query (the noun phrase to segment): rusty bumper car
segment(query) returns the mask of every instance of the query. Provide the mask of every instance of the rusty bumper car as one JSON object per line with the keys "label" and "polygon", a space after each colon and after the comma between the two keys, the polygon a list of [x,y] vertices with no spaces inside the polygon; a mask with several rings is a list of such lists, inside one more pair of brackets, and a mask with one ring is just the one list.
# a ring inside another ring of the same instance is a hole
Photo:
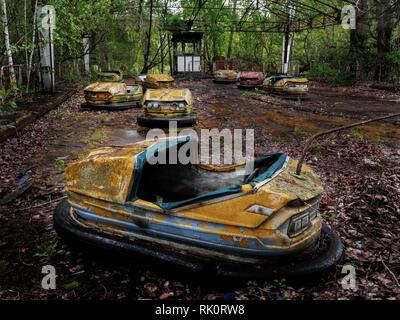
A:
{"label": "rusty bumper car", "polygon": [[191,92],[187,89],[148,89],[143,97],[142,105],[143,107],[143,114],[137,117],[137,122],[139,126],[153,128],[168,128],[171,121],[175,121],[178,127],[184,127],[193,126],[197,121],[197,115],[192,110],[193,101]]}
{"label": "rusty bumper car", "polygon": [[214,72],[213,77],[213,81],[216,83],[233,83],[237,82],[238,76],[237,72],[234,70],[218,70]]}
{"label": "rusty bumper car", "polygon": [[91,84],[84,89],[84,93],[86,102],[81,104],[81,109],[104,110],[123,110],[136,107],[140,107],[140,102],[143,95],[143,90],[141,85],[130,85],[120,82],[97,82],[92,84]]}
{"label": "rusty bumper car", "polygon": [[148,74],[144,80],[143,81],[145,89],[169,89],[173,88],[174,84],[174,78],[171,76],[167,74]]}
{"label": "rusty bumper car", "polygon": [[263,84],[263,81],[265,77],[264,73],[260,72],[241,72],[239,77],[239,81],[238,88],[243,89],[249,89],[262,88]]}
{"label": "rusty bumper car", "polygon": [[[221,167],[203,164],[161,164],[153,159],[168,159],[173,150],[178,152],[192,142],[189,136],[172,139],[146,140],[123,148],[110,147],[92,151],[86,159],[69,165],[66,170],[67,198],[55,209],[54,224],[56,231],[65,239],[77,243],[135,256],[143,255],[194,270],[225,276],[252,278],[303,276],[326,271],[335,265],[342,255],[343,249],[340,239],[323,222],[318,208],[322,189],[319,179],[309,167],[305,166],[300,177],[294,174],[297,161],[291,159],[283,153],[266,154],[254,160],[252,173],[246,174],[245,163]],[[318,249],[321,237],[325,239],[323,250]]]}
{"label": "rusty bumper car", "polygon": [[263,89],[267,94],[289,100],[309,100],[308,90],[308,79],[304,78],[295,77],[287,75],[279,75],[277,76],[272,76],[265,79],[263,83]]}

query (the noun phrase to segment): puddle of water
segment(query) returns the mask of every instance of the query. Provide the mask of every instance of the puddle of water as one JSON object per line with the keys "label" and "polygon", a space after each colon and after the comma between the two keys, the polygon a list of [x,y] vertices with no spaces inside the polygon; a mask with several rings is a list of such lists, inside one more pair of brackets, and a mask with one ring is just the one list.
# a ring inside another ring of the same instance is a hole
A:
{"label": "puddle of water", "polygon": [[104,128],[104,134],[106,137],[106,141],[107,139],[106,145],[120,146],[124,146],[140,141],[145,140],[146,136],[145,137],[145,133],[139,133],[137,130],[129,128]]}

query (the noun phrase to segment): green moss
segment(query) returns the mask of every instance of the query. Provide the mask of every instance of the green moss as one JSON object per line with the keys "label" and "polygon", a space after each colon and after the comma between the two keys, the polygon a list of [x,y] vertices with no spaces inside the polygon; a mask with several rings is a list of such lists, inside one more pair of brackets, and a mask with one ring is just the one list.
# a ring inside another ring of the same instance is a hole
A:
{"label": "green moss", "polygon": [[294,127],[293,131],[295,135],[301,134],[302,133],[302,129],[301,128],[296,126],[297,127]]}
{"label": "green moss", "polygon": [[241,96],[242,97],[250,97],[257,96],[260,94],[256,91],[246,91],[242,93]]}
{"label": "green moss", "polygon": [[42,244],[37,247],[37,251],[35,255],[34,256],[36,257],[49,258],[56,254],[58,252],[57,249],[58,242],[54,242],[56,243],[50,244],[46,243]]}
{"label": "green moss", "polygon": [[106,136],[103,130],[97,130],[91,135],[89,140],[90,144],[95,145],[97,145],[103,143],[106,137]]}
{"label": "green moss", "polygon": [[55,169],[59,172],[63,172],[67,166],[67,162],[61,159],[56,159],[54,165]]}
{"label": "green moss", "polygon": [[354,138],[359,140],[363,140],[364,138],[364,133],[362,129],[358,128],[353,128],[350,132],[351,136]]}

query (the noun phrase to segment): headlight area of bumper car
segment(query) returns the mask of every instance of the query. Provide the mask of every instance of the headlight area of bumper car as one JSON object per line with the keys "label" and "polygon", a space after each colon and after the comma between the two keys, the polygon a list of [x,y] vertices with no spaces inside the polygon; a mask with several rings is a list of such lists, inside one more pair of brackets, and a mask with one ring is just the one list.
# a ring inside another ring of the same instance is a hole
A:
{"label": "headlight area of bumper car", "polygon": [[171,122],[175,122],[178,128],[194,126],[197,121],[197,113],[192,112],[193,100],[191,92],[189,89],[148,89],[145,93],[142,100],[143,114],[137,117],[138,126],[150,128],[168,128],[170,123]]}
{"label": "headlight area of bumper car", "polygon": [[263,73],[261,72],[241,72],[239,78],[239,82],[237,86],[240,89],[248,90],[257,89],[262,89],[263,85],[263,81],[265,77]]}
{"label": "headlight area of bumper car", "polygon": [[57,206],[54,216],[54,227],[62,237],[70,242],[118,254],[131,255],[138,258],[145,256],[189,269],[219,276],[247,278],[294,277],[315,275],[332,269],[343,255],[343,246],[337,235],[323,223],[318,208],[322,188],[318,178],[311,169],[305,166],[302,178],[294,182],[297,178],[291,174],[297,163],[282,153],[268,154],[254,160],[255,170],[249,175],[238,175],[235,169],[245,165],[241,164],[221,168],[202,164],[151,164],[146,160],[149,154],[158,155],[164,153],[168,160],[170,148],[179,149],[189,141],[190,137],[169,140],[146,140],[124,148],[105,148],[93,151],[86,159],[70,165],[66,170],[68,198]]}

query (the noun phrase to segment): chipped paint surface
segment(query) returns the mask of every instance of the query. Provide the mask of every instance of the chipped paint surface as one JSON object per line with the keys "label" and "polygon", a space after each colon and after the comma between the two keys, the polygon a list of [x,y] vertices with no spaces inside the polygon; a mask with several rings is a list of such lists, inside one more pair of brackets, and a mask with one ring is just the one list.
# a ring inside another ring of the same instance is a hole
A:
{"label": "chipped paint surface", "polygon": [[[97,223],[99,229],[110,228],[114,234],[123,234],[127,232],[139,238],[143,234],[154,237],[152,241],[156,243],[160,240],[176,241],[221,251],[226,253],[243,255],[242,258],[261,255],[279,255],[300,250],[309,245],[318,238],[321,225],[321,218],[315,219],[309,229],[296,238],[292,239],[285,234],[285,226],[272,229],[265,228],[264,224],[257,228],[251,228],[228,225],[199,220],[194,217],[186,218],[176,212],[153,211],[136,205],[136,202],[123,205],[115,204],[75,194],[69,194],[70,201],[78,217],[87,221]],[[294,212],[284,212],[286,217]]]}
{"label": "chipped paint surface", "polygon": [[99,72],[97,75],[98,80],[102,82],[117,82],[122,80],[122,75],[118,72]]}
{"label": "chipped paint surface", "polygon": [[263,81],[265,76],[263,72],[241,72],[240,75],[240,80],[254,80]]}
{"label": "chipped paint surface", "polygon": [[245,86],[261,86],[265,77],[264,73],[260,72],[241,72],[239,78],[240,85]]}
{"label": "chipped paint surface", "polygon": [[[193,100],[192,95],[189,89],[148,89],[144,95],[142,101],[142,105],[144,109],[145,114],[150,116],[153,115],[159,117],[161,116],[168,117],[185,116],[191,114],[192,110]],[[175,110],[171,108],[174,104],[178,104],[182,102],[185,106],[185,110]],[[149,109],[147,104],[151,102],[155,102],[159,103],[159,109]]]}
{"label": "chipped paint surface", "polygon": [[141,99],[143,95],[143,90],[141,85],[133,86],[128,86],[124,83],[118,82],[96,82],[91,84],[84,89],[85,99],[87,102],[95,104],[98,103],[115,103],[122,102],[137,101]]}
{"label": "chipped paint surface", "polygon": [[219,80],[217,79],[224,80],[237,80],[238,75],[236,71],[234,70],[218,70],[214,72],[214,80]]}
{"label": "chipped paint surface", "polygon": [[257,72],[251,71],[249,72],[241,72],[240,74],[240,78],[247,79],[264,79],[264,73],[262,72]]}
{"label": "chipped paint surface", "polygon": [[148,89],[143,97],[143,103],[150,102],[148,101],[167,102],[185,102],[189,104],[192,104],[192,95],[189,89]]}
{"label": "chipped paint surface", "polygon": [[148,74],[145,81],[148,88],[156,89],[163,88],[172,88],[172,87],[174,83],[174,78],[171,76],[167,74]]}
{"label": "chipped paint surface", "polygon": [[[321,231],[321,217],[317,216],[306,231],[291,239],[287,233],[289,222],[292,217],[310,208],[323,191],[319,180],[309,167],[304,166],[302,177],[293,175],[297,162],[290,159],[285,167],[274,177],[259,188],[253,188],[250,184],[243,185],[241,192],[231,196],[165,211],[156,204],[140,199],[129,200],[134,177],[135,156],[153,144],[156,140],[145,140],[124,148],[104,148],[93,151],[85,160],[69,165],[66,172],[68,198],[77,219],[84,224],[94,223],[98,229],[118,235],[128,235],[133,238],[146,236],[156,243],[164,241],[172,243],[205,248],[219,251],[226,259],[230,255],[248,257],[287,254],[303,250],[315,242]],[[262,206],[268,209],[268,215],[247,210],[254,205]],[[286,205],[295,198],[304,201],[294,207]],[[221,171],[217,168],[208,166],[208,170]]]}
{"label": "chipped paint surface", "polygon": [[91,152],[85,160],[74,163],[68,166],[65,171],[67,184],[67,192],[73,192],[119,203],[124,203],[130,191],[133,180],[133,176],[135,161],[134,156],[145,149],[136,146],[132,148],[103,148]]}
{"label": "chipped paint surface", "polygon": [[307,78],[286,77],[278,80],[275,82],[271,80],[275,77],[269,77],[264,80],[263,85],[264,90],[279,94],[308,94],[308,87],[307,83],[309,82]]}

